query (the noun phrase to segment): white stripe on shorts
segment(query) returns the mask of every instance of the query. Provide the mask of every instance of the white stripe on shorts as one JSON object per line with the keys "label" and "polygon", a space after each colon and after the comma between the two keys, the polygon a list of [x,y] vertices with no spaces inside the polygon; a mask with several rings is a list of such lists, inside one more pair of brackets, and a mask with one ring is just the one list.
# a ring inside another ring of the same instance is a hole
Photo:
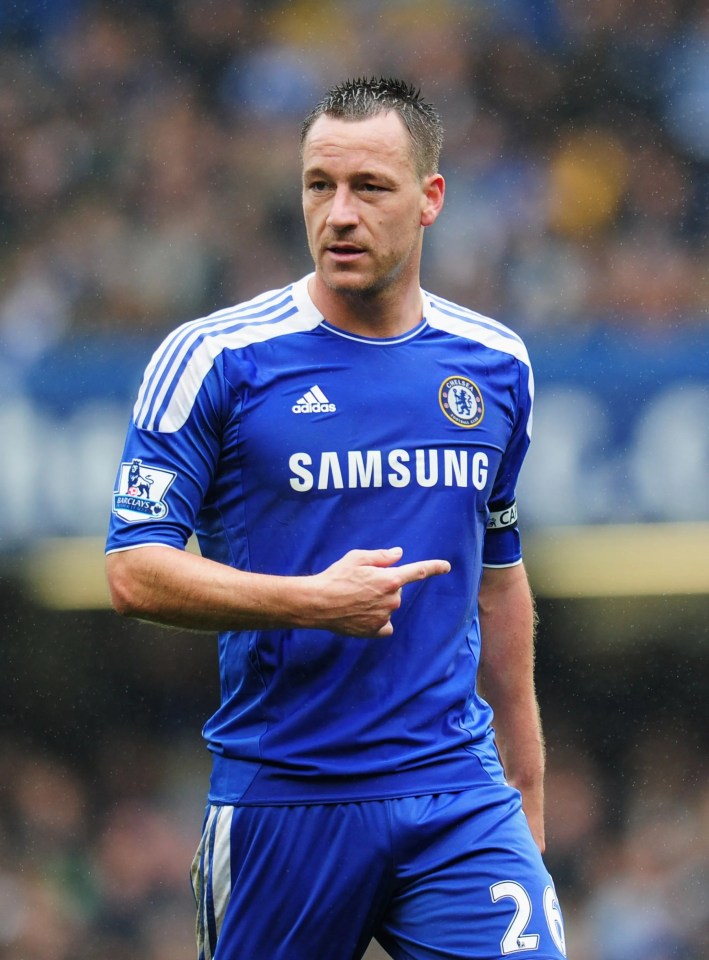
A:
{"label": "white stripe on shorts", "polygon": [[209,810],[200,843],[192,863],[191,874],[192,887],[197,907],[196,932],[197,947],[199,960],[212,960],[224,918],[231,891],[231,825],[234,807],[212,805]]}

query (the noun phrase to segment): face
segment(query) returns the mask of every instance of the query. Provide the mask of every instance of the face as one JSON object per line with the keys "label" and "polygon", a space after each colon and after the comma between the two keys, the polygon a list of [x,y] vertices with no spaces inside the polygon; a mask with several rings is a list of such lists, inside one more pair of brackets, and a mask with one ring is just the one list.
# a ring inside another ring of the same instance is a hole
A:
{"label": "face", "polygon": [[418,282],[423,228],[435,220],[443,201],[443,182],[440,176],[432,175],[421,180],[415,172],[409,135],[401,118],[393,111],[359,121],[348,121],[321,115],[312,126],[303,147],[303,207],[310,249],[315,263],[317,279],[333,292],[364,295],[375,294],[397,283]]}

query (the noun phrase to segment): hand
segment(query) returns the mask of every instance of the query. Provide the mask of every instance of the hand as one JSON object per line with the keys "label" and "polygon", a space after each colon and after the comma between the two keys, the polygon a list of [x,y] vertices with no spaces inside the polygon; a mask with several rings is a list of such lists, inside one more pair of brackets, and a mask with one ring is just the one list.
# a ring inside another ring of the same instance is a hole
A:
{"label": "hand", "polygon": [[314,626],[344,635],[382,638],[392,635],[391,615],[401,604],[401,591],[404,584],[450,572],[450,562],[438,559],[422,560],[394,567],[404,552],[400,547],[378,550],[352,550],[321,573],[309,578],[315,593],[314,603],[317,607]]}

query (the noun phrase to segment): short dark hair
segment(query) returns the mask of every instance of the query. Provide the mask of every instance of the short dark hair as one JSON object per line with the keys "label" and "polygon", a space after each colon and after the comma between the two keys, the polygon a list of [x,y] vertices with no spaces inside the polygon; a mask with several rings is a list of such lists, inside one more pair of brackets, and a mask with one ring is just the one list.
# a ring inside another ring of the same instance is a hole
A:
{"label": "short dark hair", "polygon": [[315,121],[322,115],[348,120],[361,120],[391,111],[397,112],[404,122],[412,141],[412,155],[417,175],[421,177],[437,172],[443,139],[443,130],[440,118],[435,108],[423,99],[418,89],[402,80],[372,77],[347,80],[332,88],[306,117],[302,123],[300,140],[301,152],[308,134]]}

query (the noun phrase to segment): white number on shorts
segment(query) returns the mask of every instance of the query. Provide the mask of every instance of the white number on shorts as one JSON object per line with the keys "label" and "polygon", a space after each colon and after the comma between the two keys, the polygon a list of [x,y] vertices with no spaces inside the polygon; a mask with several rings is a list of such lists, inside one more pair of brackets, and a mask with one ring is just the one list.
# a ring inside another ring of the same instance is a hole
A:
{"label": "white number on shorts", "polygon": [[532,904],[528,893],[519,883],[512,881],[501,881],[491,886],[490,891],[493,903],[503,898],[510,898],[515,902],[516,912],[501,941],[501,950],[504,955],[519,951],[537,949],[539,942],[539,935],[525,933],[528,924],[532,913]]}
{"label": "white number on shorts", "polygon": [[553,940],[555,944],[562,954],[566,957],[566,951],[564,927],[561,913],[555,891],[552,886],[546,886],[544,893],[544,910],[548,926]]}
{"label": "white number on shorts", "polygon": [[[515,913],[500,943],[502,954],[509,954],[521,951],[537,949],[540,939],[539,935],[526,932],[532,913],[532,902],[527,890],[520,884],[514,881],[502,881],[491,885],[490,890],[492,901],[496,903],[499,899],[508,898],[513,900],[516,908]],[[562,917],[554,888],[550,884],[544,889],[543,902],[544,912],[548,928],[555,944],[563,956],[566,956],[564,929]]]}

